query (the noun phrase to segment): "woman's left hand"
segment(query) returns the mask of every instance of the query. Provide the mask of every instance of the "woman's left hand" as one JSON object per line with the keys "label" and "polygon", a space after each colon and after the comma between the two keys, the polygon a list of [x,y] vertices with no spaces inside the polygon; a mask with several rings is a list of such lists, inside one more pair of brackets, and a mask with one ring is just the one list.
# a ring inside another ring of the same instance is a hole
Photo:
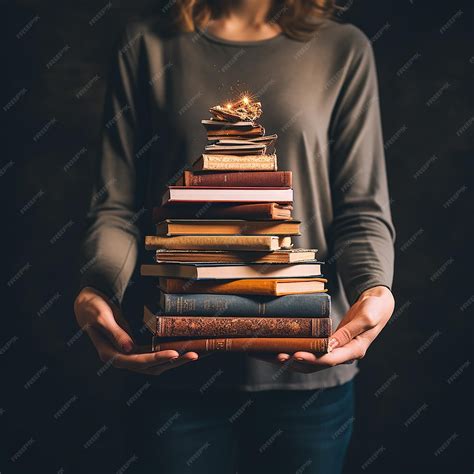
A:
{"label": "woman's left hand", "polygon": [[351,307],[330,339],[329,344],[331,352],[322,355],[306,352],[297,352],[293,355],[281,353],[274,357],[260,357],[264,360],[278,363],[278,365],[287,364],[289,369],[304,373],[311,373],[341,364],[350,363],[357,359],[363,358],[370,345],[382,330],[392,315],[395,305],[394,298],[390,290],[382,285],[364,291],[359,298]]}

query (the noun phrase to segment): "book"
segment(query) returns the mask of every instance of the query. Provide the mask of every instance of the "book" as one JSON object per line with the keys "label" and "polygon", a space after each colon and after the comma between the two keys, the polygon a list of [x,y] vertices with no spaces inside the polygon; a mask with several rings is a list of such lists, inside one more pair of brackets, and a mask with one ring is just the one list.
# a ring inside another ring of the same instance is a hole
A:
{"label": "book", "polygon": [[260,137],[252,137],[240,138],[236,137],[228,138],[224,138],[216,140],[215,137],[212,141],[217,142],[214,144],[223,145],[239,145],[259,143],[265,144],[267,146],[273,145],[276,141],[279,135],[276,134],[269,135],[265,135]]}
{"label": "book", "polygon": [[250,317],[197,317],[175,316],[160,316],[153,314],[145,305],[145,314],[144,318],[145,324],[156,337],[179,337],[183,338],[200,337],[253,337],[257,336],[262,337],[329,337],[331,333],[331,318],[272,318]]}
{"label": "book", "polygon": [[271,202],[292,203],[293,199],[293,190],[289,188],[251,187],[229,187],[225,188],[221,187],[191,187],[169,186],[162,199],[162,205],[166,205],[170,203],[181,202],[257,202]]}
{"label": "book", "polygon": [[193,263],[169,262],[165,263],[141,264],[141,276],[153,276],[157,277],[161,276],[179,278],[198,279],[248,279],[271,278],[292,278],[317,277],[321,276],[321,266],[319,261],[314,261],[310,263],[306,262],[291,264],[231,264]]}
{"label": "book", "polygon": [[214,130],[208,130],[207,135],[208,139],[212,139],[212,137],[258,137],[264,135],[264,128],[260,125],[250,128],[237,128],[235,129],[227,126]]}
{"label": "book", "polygon": [[212,118],[210,119],[205,119],[201,120],[201,124],[203,125],[206,130],[213,130],[225,128],[240,129],[250,129],[255,127],[256,125],[254,121],[245,120],[231,121],[219,119]]}
{"label": "book", "polygon": [[272,135],[266,135],[259,137],[252,138],[248,138],[249,141],[256,143],[263,143],[268,146],[273,145],[276,141],[279,135],[275,134],[270,134]]}
{"label": "book", "polygon": [[255,137],[262,136],[266,133],[264,127],[260,124],[250,121],[241,121],[233,122],[211,119],[209,120],[202,120],[201,122],[207,132],[208,137],[212,137],[214,135],[247,137]]}
{"label": "book", "polygon": [[156,231],[157,235],[175,236],[184,235],[258,235],[280,236],[300,235],[299,231],[301,222],[296,220],[288,221],[272,221],[264,220],[260,221],[240,220],[208,219],[169,219],[156,224]]}
{"label": "book", "polygon": [[227,187],[239,187],[246,186],[255,187],[259,186],[270,187],[292,187],[292,173],[289,171],[274,171],[268,172],[264,171],[252,172],[194,172],[186,170],[175,184],[177,186],[188,186]]}
{"label": "book", "polygon": [[241,263],[245,262],[250,263],[292,263],[311,260],[315,260],[317,251],[316,249],[299,249],[277,250],[269,252],[247,251],[217,251],[175,250],[169,250],[157,249],[155,255],[155,261],[202,262],[237,263]]}
{"label": "book", "polygon": [[255,121],[262,113],[260,102],[249,101],[251,100],[245,96],[236,103],[225,104],[226,106],[217,105],[210,108],[209,111],[215,119],[223,121],[234,122],[242,120],[248,120]]}
{"label": "book", "polygon": [[291,237],[263,236],[236,236],[232,235],[226,236],[214,236],[176,236],[172,237],[150,236],[145,236],[145,248],[148,250],[165,249],[176,250],[186,250],[190,249],[197,250],[234,250],[257,251],[269,251],[278,250],[284,248],[288,249],[292,247]]}
{"label": "book", "polygon": [[249,338],[215,338],[163,341],[159,338],[154,338],[152,345],[152,351],[176,350],[180,353],[193,351],[200,354],[217,351],[225,352],[266,353],[287,353],[292,354],[296,352],[303,351],[315,353],[325,353],[329,352],[329,338],[267,338],[251,337]]}
{"label": "book", "polygon": [[204,150],[206,155],[219,155],[244,156],[248,155],[251,156],[255,155],[262,156],[266,154],[267,146],[263,143],[257,143],[247,142],[239,144],[222,144],[224,137],[215,135],[211,140],[217,141],[209,145],[206,145]]}
{"label": "book", "polygon": [[204,154],[193,163],[193,171],[277,171],[277,159],[275,154],[267,155],[263,154],[258,156],[246,154],[241,156],[237,156],[229,154]]}
{"label": "book", "polygon": [[159,277],[159,288],[166,293],[184,293],[224,294],[265,295],[279,296],[297,294],[308,294],[328,291],[324,288],[327,280],[323,278],[296,279],[260,279],[222,280],[190,280],[178,278],[169,278]]}
{"label": "book", "polygon": [[180,316],[216,316],[249,317],[247,316],[290,318],[296,317],[319,318],[327,318],[330,314],[331,299],[327,293],[302,294],[288,295],[279,297],[271,296],[252,296],[207,294],[180,294],[160,293],[160,307],[163,316],[175,315]]}
{"label": "book", "polygon": [[234,203],[218,203],[208,204],[176,203],[172,205],[156,207],[152,211],[153,221],[156,223],[166,219],[181,218],[215,218],[238,219],[255,219],[286,220],[291,219],[292,206],[288,204],[273,203],[252,203],[248,204]]}

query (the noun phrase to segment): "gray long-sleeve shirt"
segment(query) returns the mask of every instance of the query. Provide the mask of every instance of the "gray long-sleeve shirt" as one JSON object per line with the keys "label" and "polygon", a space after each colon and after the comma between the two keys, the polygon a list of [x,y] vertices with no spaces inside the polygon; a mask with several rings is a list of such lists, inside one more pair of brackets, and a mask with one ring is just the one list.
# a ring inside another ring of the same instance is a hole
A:
{"label": "gray long-sleeve shirt", "polygon": [[[364,290],[378,285],[391,286],[393,271],[393,231],[387,187],[375,67],[371,46],[366,37],[354,26],[325,21],[310,42],[298,42],[283,35],[257,42],[237,42],[222,40],[202,31],[161,38],[152,20],[131,23],[121,38],[113,64],[105,106],[103,136],[98,176],[90,214],[90,224],[84,245],[83,286],[92,286],[120,301],[136,266],[144,231],[136,225],[144,209],[159,204],[163,189],[200,155],[206,143],[206,134],[199,121],[209,116],[208,107],[236,97],[239,92],[249,91],[262,102],[263,114],[260,120],[268,133],[278,133],[277,152],[279,170],[292,170],[295,196],[294,217],[302,221],[302,236],[294,240],[297,247],[318,247],[320,260],[327,260],[324,269],[333,303],[333,316],[336,326],[348,308]],[[280,389],[309,389],[334,386],[350,380],[357,371],[356,365],[343,365],[313,374],[299,374],[241,354],[217,354],[160,376],[159,383],[176,388],[229,387],[251,390]]]}

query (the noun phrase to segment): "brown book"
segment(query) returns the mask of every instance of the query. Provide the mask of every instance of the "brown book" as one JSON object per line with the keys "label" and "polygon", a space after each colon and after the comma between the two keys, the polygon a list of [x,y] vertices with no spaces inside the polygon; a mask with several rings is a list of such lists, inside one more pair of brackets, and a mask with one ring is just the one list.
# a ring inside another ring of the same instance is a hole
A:
{"label": "brown book", "polygon": [[316,353],[325,353],[329,352],[329,338],[267,338],[252,337],[248,338],[229,338],[197,339],[173,341],[163,341],[158,338],[154,338],[152,350],[156,351],[175,350],[181,353],[193,351],[199,354],[217,351],[225,352],[266,353],[287,353],[291,354],[301,351]]}
{"label": "brown book", "polygon": [[221,186],[240,187],[254,187],[258,186],[271,187],[292,187],[292,175],[291,171],[276,171],[268,172],[264,171],[254,172],[201,172],[184,171],[183,176],[174,184],[177,186],[202,186],[217,187]]}
{"label": "brown book", "polygon": [[[221,105],[217,105],[210,108],[209,111],[215,118],[211,120],[216,120],[232,122],[236,122],[240,120],[248,120],[249,114],[243,114],[233,106],[231,108],[222,106]],[[252,120],[254,120],[261,115],[261,104],[258,102],[254,103],[259,110],[253,115]]]}
{"label": "brown book", "polygon": [[273,202],[271,203],[253,203],[249,204],[231,203],[213,203],[212,205],[206,204],[175,204],[171,206],[154,207],[153,212],[153,221],[156,223],[166,219],[183,218],[215,218],[238,219],[252,219],[256,220],[260,219],[283,220],[291,219],[292,205],[278,204]]}
{"label": "brown book", "polygon": [[145,236],[145,246],[146,250],[166,249],[173,250],[234,250],[257,251],[269,251],[278,250],[282,248],[291,248],[291,237],[263,236],[237,236],[233,235],[219,236],[212,235],[210,236],[176,236],[172,237],[150,236]]}
{"label": "brown book", "polygon": [[164,316],[156,316],[145,306],[144,322],[153,334],[158,337],[254,337],[258,334],[258,337],[329,337],[331,333],[331,318],[277,317],[234,317]]}
{"label": "brown book", "polygon": [[301,294],[325,292],[325,284],[327,280],[323,278],[265,279],[246,279],[222,281],[220,280],[193,280],[177,278],[167,278],[161,277],[159,280],[159,288],[166,293],[179,294],[187,293],[253,295],[264,295],[279,296],[295,294]]}
{"label": "brown book", "polygon": [[208,139],[217,142],[206,146],[204,150],[206,155],[228,155],[235,156],[257,155],[261,156],[266,154],[267,146],[263,143],[257,143],[247,142],[240,144],[227,144],[221,143],[225,137],[221,136],[217,136]]}
{"label": "brown book", "polygon": [[142,264],[140,268],[141,276],[182,278],[195,279],[199,280],[216,279],[220,280],[237,279],[283,278],[313,278],[321,276],[321,262],[315,261],[310,262],[302,262],[291,264],[281,264],[277,263],[269,265],[265,263],[259,264],[234,263],[230,264],[208,263],[172,262],[162,262],[151,264]]}
{"label": "brown book", "polygon": [[241,220],[205,219],[169,219],[156,224],[156,231],[157,235],[175,236],[186,235],[191,235],[195,236],[202,235],[259,235],[280,236],[299,235],[300,221],[275,221],[263,220],[259,221]]}
{"label": "brown book", "polygon": [[221,138],[224,137],[236,137],[249,138],[263,136],[264,134],[264,129],[260,127],[257,127],[247,130],[219,129],[221,130],[207,130],[207,136],[208,140],[213,140],[217,137]]}
{"label": "brown book", "polygon": [[236,156],[232,154],[203,154],[193,165],[193,170],[196,171],[277,171],[277,158],[275,154],[267,155],[248,155]]}
{"label": "brown book", "polygon": [[183,250],[156,250],[155,261],[206,262],[233,263],[245,262],[250,263],[292,263],[310,260],[315,260],[317,249],[290,249],[288,250],[278,250],[270,252],[266,252],[224,251],[205,251]]}
{"label": "brown book", "polygon": [[225,129],[238,130],[250,130],[256,128],[263,128],[262,126],[253,121],[245,120],[229,121],[225,120],[207,119],[202,119],[201,123],[207,131],[212,130],[221,130]]}

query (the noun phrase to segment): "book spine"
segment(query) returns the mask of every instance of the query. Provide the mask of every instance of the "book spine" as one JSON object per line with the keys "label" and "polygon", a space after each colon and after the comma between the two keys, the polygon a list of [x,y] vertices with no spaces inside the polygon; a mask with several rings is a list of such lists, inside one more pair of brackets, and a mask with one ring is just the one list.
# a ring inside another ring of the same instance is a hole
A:
{"label": "book spine", "polygon": [[[203,218],[221,218],[230,219],[234,218],[251,219],[268,219],[277,218],[276,213],[278,213],[278,208],[275,203],[255,203],[251,204],[240,204],[234,205],[230,204],[224,205],[216,205],[208,207],[202,205],[194,206],[190,205],[170,207],[155,207],[153,210],[153,220],[156,224],[166,219],[179,218],[196,218],[196,216]],[[290,213],[292,209],[291,205],[285,207]],[[290,216],[288,215],[281,219],[287,220]]]}
{"label": "book spine", "polygon": [[271,318],[249,317],[225,317],[219,316],[215,317],[179,316],[156,316],[156,336],[161,337],[252,337],[260,337],[329,337],[331,333],[331,318]]}
{"label": "book spine", "polygon": [[165,315],[204,316],[245,316],[278,317],[282,318],[287,317],[325,318],[330,316],[330,296],[326,294],[288,295],[277,298],[253,296],[249,297],[234,295],[174,294],[162,293],[162,308]]}
{"label": "book spine", "polygon": [[267,353],[278,353],[282,352],[291,354],[299,351],[303,351],[317,353],[328,353],[328,338],[252,338],[213,338],[173,341],[164,342],[155,340],[153,346],[155,351],[171,350],[175,350],[181,353],[192,351],[199,353],[205,353],[218,351],[223,352]]}
{"label": "book spine", "polygon": [[233,236],[175,236],[171,237],[149,236],[145,236],[145,248],[148,250],[158,249],[181,250],[247,250],[251,251],[262,250],[272,250],[272,236]]}
{"label": "book spine", "polygon": [[276,155],[244,155],[240,156],[224,155],[210,155],[202,154],[202,171],[253,171],[277,171],[277,166]]}
{"label": "book spine", "polygon": [[223,187],[227,186],[232,187],[255,187],[259,186],[268,187],[292,187],[292,174],[290,171],[268,172],[264,171],[256,172],[211,173],[201,174],[195,174],[185,170],[184,175],[184,186],[196,186]]}
{"label": "book spine", "polygon": [[184,279],[168,278],[160,278],[160,288],[168,293],[177,293],[184,294],[189,293],[212,294],[226,294],[249,295],[267,295],[276,296],[276,283],[271,280],[261,280],[257,282],[253,280],[249,284],[245,279],[219,283],[214,281],[201,281]]}

